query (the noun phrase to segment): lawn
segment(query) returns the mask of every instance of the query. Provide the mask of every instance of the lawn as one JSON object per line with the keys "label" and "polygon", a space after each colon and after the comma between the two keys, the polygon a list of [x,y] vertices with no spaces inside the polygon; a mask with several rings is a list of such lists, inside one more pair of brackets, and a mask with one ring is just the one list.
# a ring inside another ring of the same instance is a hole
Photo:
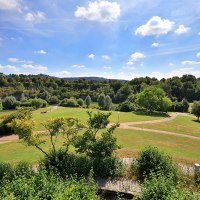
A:
{"label": "lawn", "polygon": [[[156,146],[167,153],[175,159],[181,162],[188,163],[192,163],[200,161],[200,141],[186,138],[156,133],[146,132],[142,131],[132,130],[117,129],[114,133],[118,140],[118,144],[123,148],[119,151],[118,150],[119,155],[123,157],[134,157],[138,151],[149,145]],[[22,143],[16,140],[12,142],[3,144],[0,145],[0,161],[11,162],[16,162],[22,160],[28,161],[32,163],[35,163],[44,155],[36,149],[32,147],[27,147]],[[43,147],[47,150],[49,149],[49,140]],[[61,146],[63,140],[60,140],[58,146]]]}
{"label": "lawn", "polygon": [[[42,123],[43,123],[49,119],[59,117],[72,117],[80,119],[82,123],[86,123],[86,122],[88,118],[87,112],[88,110],[90,111],[97,112],[100,110],[94,109],[74,108],[70,108],[58,107],[58,109],[54,110],[51,111],[52,108],[50,107],[46,108],[45,108],[37,110],[33,112],[33,118],[36,122],[36,130],[40,130],[44,129],[42,125]],[[118,118],[119,120],[119,122],[123,122],[140,121],[152,120],[164,118],[162,117],[166,115],[163,115],[158,113],[150,115],[148,115],[145,113],[123,112],[111,111],[112,115],[110,117],[110,121],[113,122],[118,122]],[[40,113],[42,112],[46,111],[44,110],[49,111],[46,113]],[[102,112],[106,112],[108,111],[104,111]]]}
{"label": "lawn", "polygon": [[196,121],[196,119],[192,117],[186,116],[177,116],[176,118],[170,121],[165,122],[161,123],[150,124],[134,125],[135,126],[143,128],[147,128],[152,129],[161,130],[173,132],[181,134],[191,135],[193,136],[200,137],[200,123]]}

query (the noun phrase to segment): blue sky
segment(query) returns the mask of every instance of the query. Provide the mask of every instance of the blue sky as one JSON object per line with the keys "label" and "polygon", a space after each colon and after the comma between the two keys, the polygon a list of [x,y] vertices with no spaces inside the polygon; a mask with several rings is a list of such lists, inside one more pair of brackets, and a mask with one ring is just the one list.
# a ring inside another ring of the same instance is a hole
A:
{"label": "blue sky", "polygon": [[167,0],[93,0],[89,1],[77,0],[0,0],[0,71],[6,74],[13,73],[22,74],[36,74],[41,73],[61,77],[93,76],[97,76],[109,78],[130,79],[142,76],[147,76],[161,78],[166,77],[179,76],[190,73],[200,78],[200,0]]}

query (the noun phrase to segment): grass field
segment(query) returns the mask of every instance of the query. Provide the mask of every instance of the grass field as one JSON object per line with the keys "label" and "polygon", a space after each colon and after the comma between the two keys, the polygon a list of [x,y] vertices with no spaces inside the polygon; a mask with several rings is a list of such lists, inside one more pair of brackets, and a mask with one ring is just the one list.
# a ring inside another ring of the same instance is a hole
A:
{"label": "grass field", "polygon": [[[33,118],[36,122],[36,130],[40,130],[44,129],[42,125],[45,121],[52,118],[61,117],[74,117],[80,119],[82,123],[86,123],[87,119],[88,119],[87,110],[95,112],[98,112],[99,110],[92,109],[76,108],[69,108],[59,107],[58,109],[51,111],[50,110],[51,108],[40,109],[33,112]],[[118,122],[118,118],[120,122],[141,121],[160,119],[163,118],[164,114],[156,114],[148,115],[145,113],[123,112],[112,111],[112,115],[110,117],[110,121],[113,122]],[[45,111],[45,109],[49,111],[49,112],[42,114],[40,113],[43,111]],[[104,111],[102,112],[106,112],[108,111]]]}
{"label": "grass field", "polygon": [[135,126],[143,128],[146,128],[160,130],[168,131],[183,134],[190,135],[200,137],[200,123],[196,121],[196,119],[192,117],[186,116],[177,116],[176,118],[170,121],[161,123],[151,124],[133,125]]}
{"label": "grass field", "polygon": [[[115,132],[115,136],[117,137],[119,145],[123,148],[118,152],[120,156],[125,157],[134,157],[138,151],[149,145],[156,146],[167,153],[175,159],[182,162],[187,163],[192,163],[200,161],[200,141],[186,138],[155,133],[140,131],[135,130],[131,130],[117,129]],[[32,147],[27,147],[22,143],[18,141],[13,141],[13,142],[2,144],[0,146],[0,161],[11,162],[16,162],[22,160],[28,161],[32,163],[35,163],[44,155],[36,149]],[[49,140],[43,147],[47,150],[49,149]],[[61,146],[62,140],[60,140],[58,146]]]}

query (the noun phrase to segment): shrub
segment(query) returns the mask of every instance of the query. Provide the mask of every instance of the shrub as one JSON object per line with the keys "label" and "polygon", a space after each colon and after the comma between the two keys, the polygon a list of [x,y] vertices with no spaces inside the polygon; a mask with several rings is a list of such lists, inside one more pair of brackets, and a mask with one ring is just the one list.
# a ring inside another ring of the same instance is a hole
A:
{"label": "shrub", "polygon": [[2,104],[4,109],[15,109],[17,105],[17,101],[15,97],[13,96],[7,96],[7,98],[6,96],[4,100],[3,98]]}
{"label": "shrub", "polygon": [[102,159],[94,159],[94,166],[93,171],[94,169],[94,175],[97,177],[107,178],[108,177],[117,177],[122,176],[124,169],[122,161],[118,158],[114,156],[109,156],[111,157],[106,157]]}
{"label": "shrub", "polygon": [[51,96],[49,99],[49,104],[53,105],[54,104],[59,104],[60,101],[57,96]]}
{"label": "shrub", "polygon": [[117,108],[118,111],[125,112],[129,112],[134,111],[134,107],[133,103],[126,101],[120,104],[119,105]]}
{"label": "shrub", "polygon": [[83,99],[79,98],[77,101],[77,102],[79,106],[83,106],[84,104],[84,103]]}
{"label": "shrub", "polygon": [[31,106],[37,109],[39,108],[46,107],[47,106],[47,102],[45,100],[38,98],[39,99],[36,98],[31,101]]}
{"label": "shrub", "polygon": [[49,157],[46,157],[41,161],[40,166],[41,167],[45,169],[47,171],[53,171],[54,173],[57,172],[60,176],[64,178],[71,175],[84,176],[88,176],[93,165],[92,159],[89,157],[83,154],[78,154],[78,155],[67,153],[63,150],[58,150],[55,155],[53,152],[49,154]]}
{"label": "shrub", "polygon": [[178,184],[174,183],[173,178],[172,176],[168,175],[169,176],[164,176],[161,174],[151,174],[150,179],[146,179],[144,184],[143,187],[141,195],[139,199],[142,200],[152,200],[150,199],[157,200],[162,200],[160,199],[167,200],[176,200],[174,199],[183,200],[197,200],[198,198],[197,196],[192,194],[192,192],[182,187]]}
{"label": "shrub", "polygon": [[134,174],[135,172],[138,177],[138,178],[143,179],[146,177],[147,177],[152,173],[162,173],[167,176],[169,174],[173,174],[174,178],[177,178],[178,174],[177,172],[177,168],[168,155],[166,155],[162,152],[157,149],[156,147],[151,147],[151,146],[146,148],[139,153],[139,157],[132,163],[132,171]]}
{"label": "shrub", "polygon": [[98,106],[102,109],[106,108],[105,107],[105,99],[106,97],[104,93],[101,93],[98,98]]}
{"label": "shrub", "polygon": [[87,109],[89,107],[92,101],[91,102],[91,97],[88,95],[85,100],[85,105],[86,103]]}
{"label": "shrub", "polygon": [[73,98],[69,98],[71,99],[64,99],[61,103],[60,105],[66,107],[78,107],[77,101]]}
{"label": "shrub", "polygon": [[107,110],[111,110],[112,108],[112,100],[108,94],[105,98],[105,105],[104,109]]}

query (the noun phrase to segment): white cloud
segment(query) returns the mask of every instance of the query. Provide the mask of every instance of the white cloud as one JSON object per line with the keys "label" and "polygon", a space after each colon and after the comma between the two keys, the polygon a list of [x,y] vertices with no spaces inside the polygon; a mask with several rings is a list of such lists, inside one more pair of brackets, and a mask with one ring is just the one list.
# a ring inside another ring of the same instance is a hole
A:
{"label": "white cloud", "polygon": [[15,71],[13,72],[18,71],[18,68],[15,66],[10,65],[6,65],[4,66],[0,64],[0,69],[3,70]]}
{"label": "white cloud", "polygon": [[95,58],[95,55],[94,54],[90,54],[89,56],[88,54],[88,58],[93,59]]}
{"label": "white cloud", "polygon": [[146,24],[139,27],[137,29],[135,32],[136,35],[139,34],[143,36],[152,35],[157,35],[166,34],[170,31],[172,30],[174,24],[175,24],[174,22],[167,19],[162,19],[158,16],[153,16]]}
{"label": "white cloud", "polygon": [[37,54],[47,54],[47,52],[43,50],[39,50],[34,52]]}
{"label": "white cloud", "polygon": [[18,62],[20,60],[17,58],[8,58],[8,61],[11,62]]}
{"label": "white cloud", "polygon": [[153,72],[148,76],[153,77],[155,77],[159,79],[165,78],[169,78],[175,76],[181,77],[182,76],[186,74],[191,74],[197,77],[200,77],[200,70],[196,70],[192,67],[188,67],[190,68],[182,68],[174,70],[171,70],[173,71],[167,73],[157,72]]}
{"label": "white cloud", "polygon": [[133,61],[129,61],[125,64],[130,66],[134,64],[134,62]]}
{"label": "white cloud", "polygon": [[78,65],[76,64],[71,66],[74,68],[85,68],[85,66],[83,65]]}
{"label": "white cloud", "polygon": [[152,47],[158,47],[159,45],[159,43],[152,43]]}
{"label": "white cloud", "polygon": [[170,68],[171,67],[175,66],[175,64],[173,63],[169,63]]}
{"label": "white cloud", "polygon": [[19,11],[21,6],[20,3],[20,1],[18,0],[0,0],[0,10],[18,10]]}
{"label": "white cloud", "polygon": [[130,57],[130,60],[128,61],[137,61],[143,58],[145,58],[145,55],[139,52],[137,52],[133,53]]}
{"label": "white cloud", "polygon": [[42,73],[47,71],[48,69],[46,66],[40,65],[24,64],[21,66],[26,69],[30,69],[34,70],[39,73]]}
{"label": "white cloud", "polygon": [[46,17],[45,18],[45,13],[41,12],[42,11],[39,11],[35,12],[28,12],[25,16],[25,21],[30,22],[39,22],[45,19]]}
{"label": "white cloud", "polygon": [[120,5],[116,2],[111,2],[104,0],[98,0],[96,1],[90,1],[87,6],[88,7],[80,7],[78,6],[76,11],[75,12],[75,16],[81,18],[87,19],[93,21],[106,22],[110,22],[115,20],[119,17],[121,12]]}
{"label": "white cloud", "polygon": [[51,76],[58,77],[62,78],[71,76],[71,72],[67,71],[61,71],[59,72],[55,72],[50,74]]}
{"label": "white cloud", "polygon": [[104,55],[103,54],[102,59],[106,60],[110,60],[110,56],[106,55]]}
{"label": "white cloud", "polygon": [[199,51],[196,55],[199,59],[200,57],[200,53]]}
{"label": "white cloud", "polygon": [[200,36],[200,32],[198,32],[199,37]]}
{"label": "white cloud", "polygon": [[190,27],[186,27],[183,25],[179,25],[178,29],[175,30],[175,33],[181,35],[179,34],[187,33],[191,28]]}
{"label": "white cloud", "polygon": [[102,68],[107,69],[112,69],[112,67],[110,66],[105,66]]}
{"label": "white cloud", "polygon": [[188,60],[184,61],[182,61],[182,65],[200,65],[200,62]]}

